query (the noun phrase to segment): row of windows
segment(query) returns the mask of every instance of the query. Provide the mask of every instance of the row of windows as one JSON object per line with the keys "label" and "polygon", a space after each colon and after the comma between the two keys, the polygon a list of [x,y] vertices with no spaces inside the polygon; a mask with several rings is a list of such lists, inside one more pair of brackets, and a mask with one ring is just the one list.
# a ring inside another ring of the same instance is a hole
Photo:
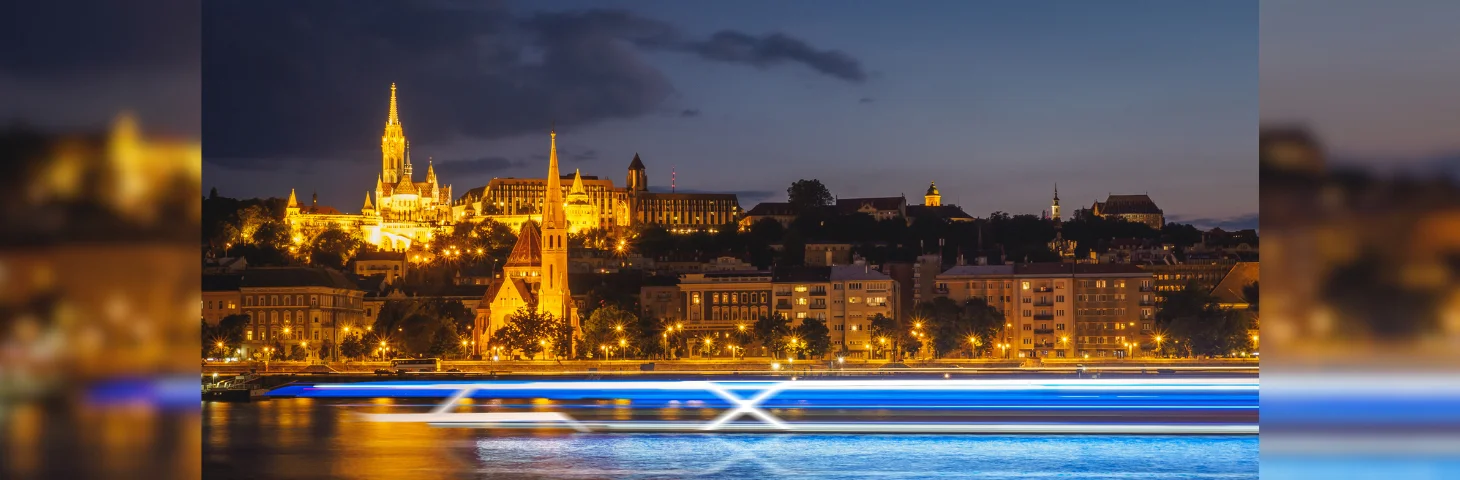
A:
{"label": "row of windows", "polygon": [[[1062,323],[1056,323],[1054,330],[1062,331],[1065,330],[1066,324]],[[1025,331],[1030,331],[1034,329],[1034,325],[1030,324],[1024,324],[1022,329]],[[1038,324],[1038,329],[1043,330],[1049,330],[1049,324],[1045,323]]]}
{"label": "row of windows", "polygon": [[[1036,312],[1031,310],[1023,310],[1023,317],[1032,317]],[[1048,309],[1040,309],[1037,313],[1040,315],[1051,315],[1051,311]],[[1053,316],[1065,316],[1065,311],[1063,310],[1054,310]]]}
{"label": "row of windows", "polygon": [[[1042,303],[1046,303],[1050,301],[1050,296],[1041,296],[1037,299]],[[1059,302],[1065,302],[1065,295],[1058,295],[1054,297],[1054,301]],[[1025,296],[1022,303],[1032,303],[1033,297]]]}
{"label": "row of windows", "polygon": [[[305,306],[305,295],[268,295],[244,296],[245,306]],[[333,302],[337,305],[350,306],[356,299],[354,297],[334,295],[335,296],[325,296],[327,300],[331,297],[344,299],[344,301]],[[309,306],[319,306],[319,295],[309,295]]]}
{"label": "row of windows", "polygon": [[238,308],[236,303],[230,301],[226,303],[222,301],[207,301],[205,304],[205,309],[211,310],[216,309],[224,309],[233,310]]}

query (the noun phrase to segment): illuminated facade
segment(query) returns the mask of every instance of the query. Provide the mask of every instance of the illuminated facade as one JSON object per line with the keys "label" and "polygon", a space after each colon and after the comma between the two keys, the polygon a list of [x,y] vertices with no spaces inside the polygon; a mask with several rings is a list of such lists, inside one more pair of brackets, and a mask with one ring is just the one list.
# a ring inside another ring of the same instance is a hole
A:
{"label": "illuminated facade", "polygon": [[501,276],[494,279],[478,306],[475,329],[477,346],[487,346],[492,333],[506,325],[507,318],[523,307],[535,305],[536,311],[567,322],[576,329],[578,323],[577,313],[568,282],[568,236],[570,228],[568,210],[575,198],[580,201],[587,197],[580,182],[575,182],[568,199],[563,199],[556,147],[556,133],[553,131],[549,162],[548,180],[545,184],[541,231],[533,220],[521,224],[517,242],[504,264]]}
{"label": "illuminated facade", "polygon": [[307,206],[300,204],[292,190],[286,209],[285,220],[294,231],[296,238],[305,239],[332,226],[351,232],[358,231],[366,242],[385,250],[406,250],[417,242],[429,242],[436,232],[452,223],[452,186],[440,184],[429,159],[424,181],[414,181],[410,149],[398,112],[396,86],[392,83],[388,115],[381,140],[382,168],[372,193],[367,191],[360,214],[346,214],[330,207],[313,204]]}
{"label": "illuminated facade", "polygon": [[1004,313],[1006,325],[995,342],[1009,346],[990,350],[996,355],[1012,358],[1100,358],[1138,356],[1153,348],[1155,297],[1151,273],[1130,265],[1047,263],[1038,264],[975,266],[958,266],[937,275],[936,295],[962,302],[972,298],[979,298]]}
{"label": "illuminated facade", "polygon": [[[736,221],[741,211],[735,194],[649,192],[646,168],[637,153],[629,166],[625,188],[616,188],[611,180],[577,174],[573,176],[573,190],[581,181],[582,191],[577,194],[560,183],[568,177],[559,177],[557,183],[567,194],[570,231],[574,233],[586,228],[658,225],[674,231],[707,229]],[[494,178],[485,186],[468,191],[452,208],[454,219],[490,218],[514,227],[529,219],[537,220],[544,211],[543,201],[549,179]]]}

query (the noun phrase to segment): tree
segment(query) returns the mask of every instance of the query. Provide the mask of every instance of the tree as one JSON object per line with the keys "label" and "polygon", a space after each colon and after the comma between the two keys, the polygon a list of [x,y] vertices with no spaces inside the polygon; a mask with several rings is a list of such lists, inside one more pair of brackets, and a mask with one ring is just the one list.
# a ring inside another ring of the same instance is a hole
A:
{"label": "tree", "polygon": [[875,346],[877,350],[885,350],[893,348],[897,337],[897,325],[894,320],[879,313],[872,318],[869,325],[870,342]]}
{"label": "tree", "polygon": [[798,213],[808,212],[833,203],[834,199],[830,191],[818,179],[800,179],[795,182],[787,189],[788,195],[788,201]]}
{"label": "tree", "polygon": [[594,310],[582,327],[584,340],[587,345],[592,346],[593,351],[598,351],[598,345],[611,344],[617,345],[617,339],[623,338],[636,340],[636,344],[642,341],[639,322],[637,316],[614,305],[610,304]]}
{"label": "tree", "polygon": [[346,336],[341,343],[340,348],[340,352],[344,357],[355,359],[362,358],[370,352],[370,348],[365,342],[361,333],[356,332]]}
{"label": "tree", "polygon": [[537,353],[543,351],[546,343],[550,341],[561,343],[561,332],[555,329],[558,320],[550,314],[537,312],[535,306],[529,305],[521,308],[516,312],[508,316],[506,320],[506,326],[493,334],[493,343],[504,345],[511,349],[520,350],[529,357],[535,357]]}
{"label": "tree", "polygon": [[288,359],[291,361],[302,361],[308,359],[308,350],[306,346],[297,344],[289,345],[289,350]]}
{"label": "tree", "polygon": [[978,298],[970,298],[964,302],[962,314],[968,335],[977,340],[970,345],[971,352],[977,355],[992,352],[992,348],[1005,322],[1003,316],[998,309],[988,304],[985,300]]}
{"label": "tree", "polygon": [[830,334],[825,322],[817,319],[807,318],[799,326],[794,329],[794,333],[800,340],[797,345],[797,350],[808,358],[822,358],[830,348]]}
{"label": "tree", "polygon": [[356,233],[345,232],[332,224],[328,229],[315,236],[309,247],[309,253],[310,263],[314,265],[323,265],[338,269],[344,268],[347,262],[364,246],[364,240]]}
{"label": "tree", "polygon": [[773,314],[768,316],[764,316],[757,320],[752,328],[755,337],[767,351],[769,356],[776,358],[779,352],[783,351],[786,344],[786,340],[791,331],[790,322],[784,315]]}
{"label": "tree", "polygon": [[1162,306],[1156,313],[1156,322],[1170,340],[1162,343],[1161,348],[1172,348],[1185,356],[1226,355],[1243,349],[1248,345],[1247,332],[1250,326],[1250,318],[1244,313],[1221,308],[1215,296],[1192,281],[1181,290],[1165,294]]}

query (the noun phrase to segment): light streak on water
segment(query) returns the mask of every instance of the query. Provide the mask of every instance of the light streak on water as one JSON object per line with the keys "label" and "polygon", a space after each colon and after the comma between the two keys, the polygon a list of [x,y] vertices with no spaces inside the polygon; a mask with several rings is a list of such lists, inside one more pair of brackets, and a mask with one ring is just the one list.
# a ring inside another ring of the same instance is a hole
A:
{"label": "light streak on water", "polygon": [[[375,397],[446,398],[428,413],[361,413],[361,419],[376,422],[410,422],[444,426],[495,428],[570,429],[582,432],[723,432],[1061,434],[1256,434],[1257,381],[1252,379],[1083,379],[1079,380],[977,379],[939,380],[901,379],[839,379],[788,381],[523,381],[455,382],[406,381],[347,384],[293,385],[274,390],[270,395],[321,398]],[[581,416],[583,405],[570,402],[611,400],[626,401],[634,408],[682,408],[719,410],[714,418],[697,421],[603,419]],[[499,411],[455,413],[464,399],[550,400],[556,412]],[[785,419],[770,411],[774,410],[819,411],[834,417],[810,421]],[[1002,418],[989,412],[1020,412],[1025,418]],[[1089,412],[1117,412],[1114,417]]]}

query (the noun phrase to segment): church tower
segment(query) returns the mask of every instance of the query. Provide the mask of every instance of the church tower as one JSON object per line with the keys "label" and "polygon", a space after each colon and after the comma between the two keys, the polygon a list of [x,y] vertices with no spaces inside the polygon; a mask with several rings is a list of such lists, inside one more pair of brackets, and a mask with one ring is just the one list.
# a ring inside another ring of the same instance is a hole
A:
{"label": "church tower", "polygon": [[925,206],[941,206],[941,195],[934,182],[930,182],[930,185],[925,194]]}
{"label": "church tower", "polygon": [[628,169],[628,175],[626,181],[628,192],[644,192],[648,190],[646,169],[637,152]]}
{"label": "church tower", "polygon": [[540,293],[538,299],[538,311],[550,314],[562,321],[571,321],[571,295],[567,281],[568,258],[567,241],[569,226],[566,216],[556,144],[556,135],[555,130],[550,133],[551,143],[543,212],[542,216],[543,222],[541,236],[542,256]]}
{"label": "church tower", "polygon": [[385,183],[394,184],[400,180],[405,154],[405,138],[398,114],[396,92],[396,85],[392,82],[388,117],[382,138],[382,179]]}
{"label": "church tower", "polygon": [[1050,212],[1051,217],[1057,224],[1061,222],[1060,207],[1057,185],[1057,182],[1054,188],[1054,194]]}

